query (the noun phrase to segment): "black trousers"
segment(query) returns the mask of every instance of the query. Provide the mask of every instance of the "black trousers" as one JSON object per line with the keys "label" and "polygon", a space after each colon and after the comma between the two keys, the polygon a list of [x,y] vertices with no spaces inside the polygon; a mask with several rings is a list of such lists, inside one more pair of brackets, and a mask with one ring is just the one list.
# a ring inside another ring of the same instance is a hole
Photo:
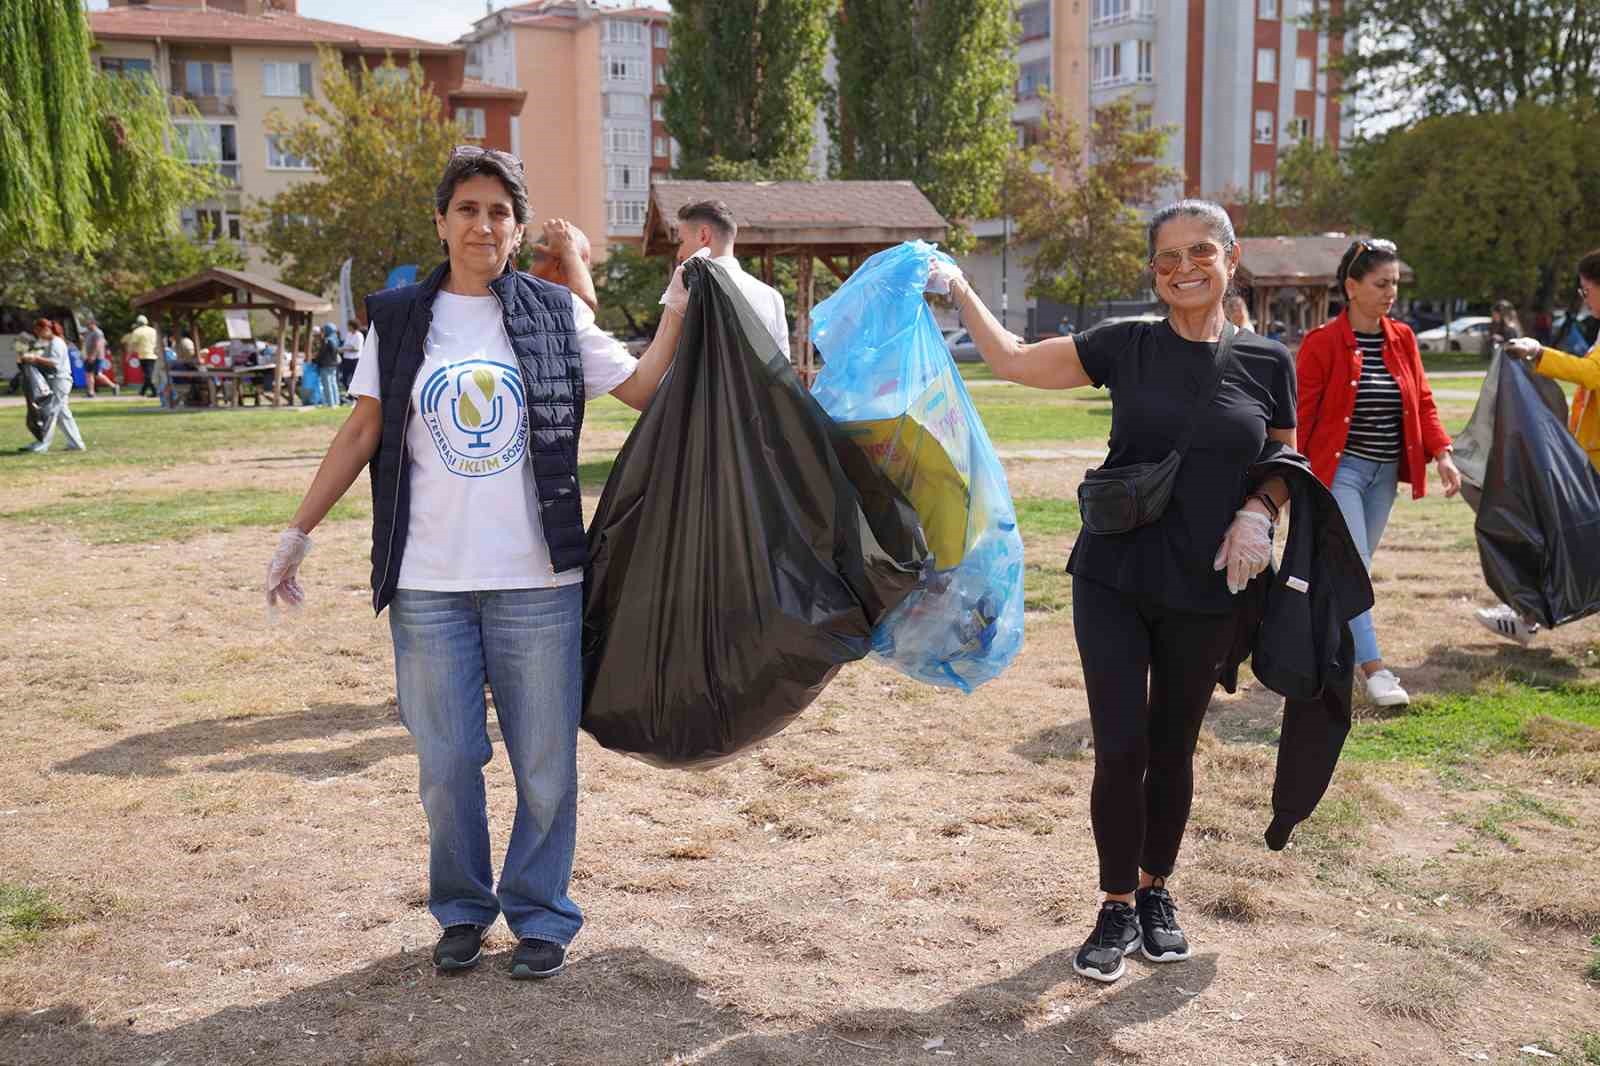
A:
{"label": "black trousers", "polygon": [[154,383],[154,377],[157,364],[155,359],[145,359],[141,357],[140,361],[143,378],[140,390],[139,396],[159,396]]}
{"label": "black trousers", "polygon": [[1098,582],[1075,576],[1073,582],[1073,619],[1086,685],[1095,750],[1095,772],[1091,798],[1091,815],[1099,860],[1100,887],[1107,893],[1132,893],[1137,886],[1139,869],[1163,878],[1172,873],[1189,815],[1193,791],[1193,756],[1201,723],[1234,635],[1233,616],[1170,610]]}

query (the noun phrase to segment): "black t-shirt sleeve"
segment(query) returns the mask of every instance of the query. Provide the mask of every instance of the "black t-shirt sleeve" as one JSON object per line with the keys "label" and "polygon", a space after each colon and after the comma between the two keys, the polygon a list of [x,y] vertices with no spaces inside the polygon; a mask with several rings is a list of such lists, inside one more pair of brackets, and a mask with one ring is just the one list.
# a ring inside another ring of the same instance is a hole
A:
{"label": "black t-shirt sleeve", "polygon": [[1114,386],[1119,358],[1132,346],[1131,323],[1107,323],[1073,335],[1080,362],[1091,381],[1097,387]]}
{"label": "black t-shirt sleeve", "polygon": [[1275,370],[1272,388],[1273,412],[1268,426],[1275,429],[1289,429],[1297,426],[1297,386],[1295,361],[1283,346],[1274,344]]}

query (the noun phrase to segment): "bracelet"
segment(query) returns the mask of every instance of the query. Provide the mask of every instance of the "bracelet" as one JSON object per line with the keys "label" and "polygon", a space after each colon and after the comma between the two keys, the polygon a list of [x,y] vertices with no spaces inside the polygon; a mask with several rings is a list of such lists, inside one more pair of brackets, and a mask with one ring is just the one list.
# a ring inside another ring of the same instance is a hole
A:
{"label": "bracelet", "polygon": [[1280,508],[1268,493],[1259,491],[1246,496],[1246,501],[1253,499],[1260,500],[1267,508],[1269,512],[1269,521],[1275,525],[1280,513]]}

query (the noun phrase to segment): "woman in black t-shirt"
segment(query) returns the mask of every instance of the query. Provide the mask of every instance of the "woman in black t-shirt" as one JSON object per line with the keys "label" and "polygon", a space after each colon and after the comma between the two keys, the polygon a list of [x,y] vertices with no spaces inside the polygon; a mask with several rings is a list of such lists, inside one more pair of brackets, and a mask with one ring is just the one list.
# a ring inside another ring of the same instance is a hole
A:
{"label": "woman in black t-shirt", "polygon": [[1168,454],[1191,417],[1198,419],[1170,503],[1156,521],[1123,534],[1080,534],[1067,566],[1073,577],[1073,615],[1094,736],[1096,762],[1091,808],[1104,899],[1093,931],[1074,958],[1075,971],[1096,981],[1113,982],[1124,973],[1123,956],[1139,949],[1154,962],[1176,962],[1190,957],[1165,881],[1173,870],[1192,800],[1192,762],[1198,731],[1234,632],[1235,594],[1267,566],[1272,525],[1288,494],[1280,478],[1253,485],[1246,476],[1269,438],[1295,444],[1295,364],[1283,345],[1251,333],[1236,333],[1230,362],[1212,403],[1196,412],[1210,383],[1224,323],[1223,301],[1239,261],[1239,247],[1226,211],[1207,201],[1185,200],[1160,210],[1149,224],[1149,252],[1156,290],[1171,312],[1165,321],[1110,323],[1075,335],[1025,345],[997,322],[954,266],[935,260],[929,290],[951,293],[983,358],[1000,378],[1041,388],[1107,387],[1112,397],[1109,467],[1158,461]]}

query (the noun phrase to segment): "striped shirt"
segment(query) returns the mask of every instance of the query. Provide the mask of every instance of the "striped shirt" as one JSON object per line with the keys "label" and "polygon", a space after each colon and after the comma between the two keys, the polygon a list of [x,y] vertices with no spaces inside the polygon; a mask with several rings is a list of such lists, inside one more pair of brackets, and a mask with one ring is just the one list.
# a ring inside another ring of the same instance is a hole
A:
{"label": "striped shirt", "polygon": [[1402,400],[1400,388],[1383,361],[1384,333],[1356,331],[1355,335],[1362,358],[1363,366],[1344,452],[1376,462],[1396,462],[1401,458]]}

